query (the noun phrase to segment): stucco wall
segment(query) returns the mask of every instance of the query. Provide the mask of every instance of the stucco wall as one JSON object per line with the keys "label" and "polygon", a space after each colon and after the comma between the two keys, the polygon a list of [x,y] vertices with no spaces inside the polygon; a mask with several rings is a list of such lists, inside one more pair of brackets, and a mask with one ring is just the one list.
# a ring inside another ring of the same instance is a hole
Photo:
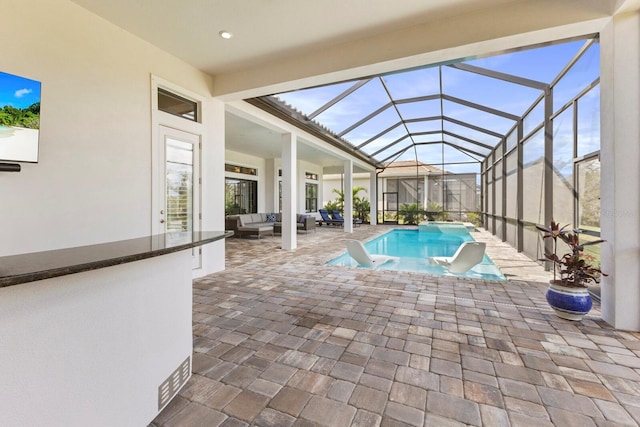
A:
{"label": "stucco wall", "polygon": [[[282,167],[282,161],[280,158],[272,159],[265,159],[229,150],[225,150],[225,162],[241,166],[252,167],[257,169],[258,175],[254,177],[245,175],[226,172],[225,176],[235,178],[258,181],[258,212],[278,212],[278,182],[280,179],[278,172]],[[305,182],[311,182],[318,184],[318,205],[320,208],[322,201],[322,167],[315,164],[299,160],[297,163],[297,204],[296,211],[300,213],[305,212]],[[305,180],[305,173],[308,172],[318,174],[318,181],[309,181]]]}
{"label": "stucco wall", "polygon": [[[142,236],[151,232],[151,75],[155,75],[207,98],[208,115],[203,122],[224,128],[223,104],[210,98],[212,78],[66,0],[33,1],[8,0],[3,2],[0,18],[0,37],[5,40],[0,57],[0,70],[40,81],[42,85],[40,145],[39,164],[22,164],[22,173],[0,173],[0,193],[2,197],[0,243],[0,256]],[[223,133],[211,131],[205,136],[202,158],[208,169],[203,172],[203,228],[222,227],[222,186],[215,184],[222,181]],[[208,265],[220,269],[224,264],[220,262]]]}

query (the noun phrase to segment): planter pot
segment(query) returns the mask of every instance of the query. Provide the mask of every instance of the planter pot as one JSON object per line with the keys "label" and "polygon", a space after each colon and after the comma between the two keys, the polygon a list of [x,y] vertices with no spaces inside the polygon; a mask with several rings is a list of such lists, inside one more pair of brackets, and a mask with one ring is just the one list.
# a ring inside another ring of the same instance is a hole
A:
{"label": "planter pot", "polygon": [[577,288],[564,286],[558,281],[551,281],[546,294],[547,301],[559,317],[569,320],[578,321],[582,320],[583,316],[589,312],[592,306],[592,299],[586,288]]}

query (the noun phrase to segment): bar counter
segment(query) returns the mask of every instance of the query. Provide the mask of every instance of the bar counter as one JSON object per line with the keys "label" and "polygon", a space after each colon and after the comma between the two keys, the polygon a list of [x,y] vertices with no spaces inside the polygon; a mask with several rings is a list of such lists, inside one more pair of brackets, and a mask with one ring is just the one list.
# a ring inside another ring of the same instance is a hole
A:
{"label": "bar counter", "polygon": [[193,248],[206,244],[210,245],[202,255],[208,262],[224,260],[224,239],[232,234],[221,230],[181,234],[164,234],[73,248],[10,256],[0,257],[0,376],[3,384],[0,395],[4,410],[0,412],[0,426],[46,425],[57,426],[79,426],[96,425],[132,427],[147,426],[184,385],[191,375],[193,346],[192,323],[194,261]]}
{"label": "bar counter", "polygon": [[112,242],[69,248],[0,257],[0,288],[102,268],[149,258],[192,248],[216,241],[231,236],[234,232],[210,231],[202,231],[191,233],[169,233]]}

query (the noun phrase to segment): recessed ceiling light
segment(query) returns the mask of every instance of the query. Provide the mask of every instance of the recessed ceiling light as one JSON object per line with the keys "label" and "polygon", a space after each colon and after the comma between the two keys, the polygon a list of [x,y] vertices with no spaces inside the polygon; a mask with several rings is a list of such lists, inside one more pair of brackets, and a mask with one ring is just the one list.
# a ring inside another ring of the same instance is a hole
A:
{"label": "recessed ceiling light", "polygon": [[233,35],[231,32],[224,30],[223,30],[219,32],[220,37],[221,37],[224,39],[229,39],[233,37]]}

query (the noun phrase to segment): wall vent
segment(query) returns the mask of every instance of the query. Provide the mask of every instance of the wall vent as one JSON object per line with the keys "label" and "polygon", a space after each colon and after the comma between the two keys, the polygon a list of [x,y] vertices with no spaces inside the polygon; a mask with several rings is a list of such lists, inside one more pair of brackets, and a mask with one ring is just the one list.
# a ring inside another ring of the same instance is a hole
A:
{"label": "wall vent", "polygon": [[190,365],[191,358],[189,355],[185,360],[164,382],[162,382],[158,389],[158,410],[160,411],[175,395],[186,382],[190,375],[191,370]]}

